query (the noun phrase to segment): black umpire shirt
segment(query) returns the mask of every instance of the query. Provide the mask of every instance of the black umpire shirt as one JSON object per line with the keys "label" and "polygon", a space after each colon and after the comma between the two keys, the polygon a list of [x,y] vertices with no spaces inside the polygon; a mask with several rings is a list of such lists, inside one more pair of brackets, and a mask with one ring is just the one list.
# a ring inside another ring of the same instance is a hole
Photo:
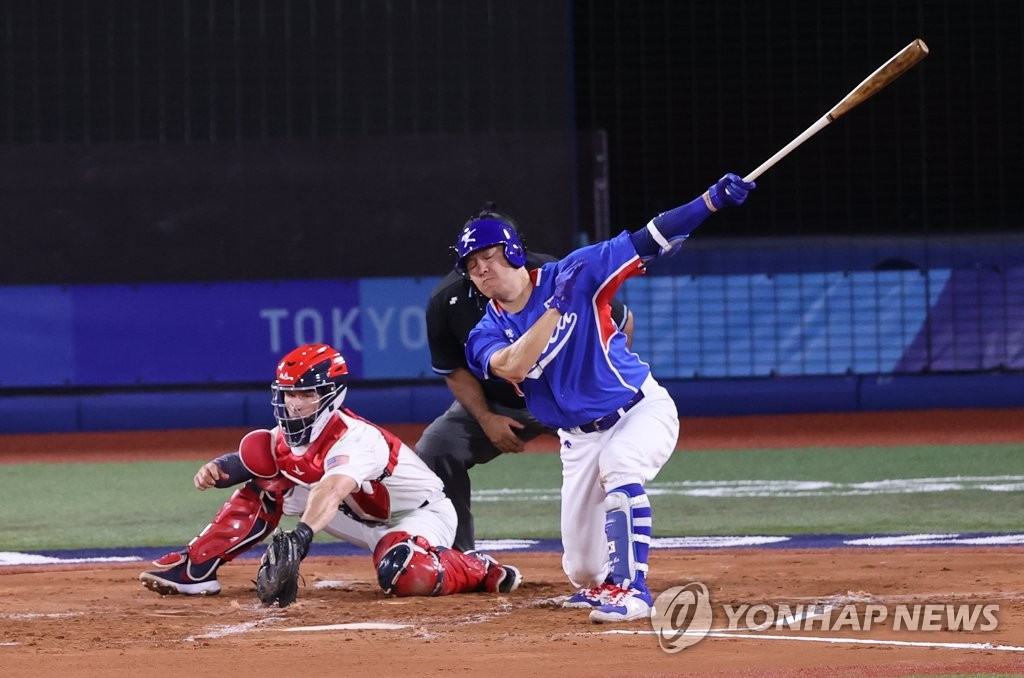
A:
{"label": "black umpire shirt", "polygon": [[[469,369],[465,354],[465,344],[470,332],[484,315],[488,299],[478,291],[468,278],[453,269],[432,291],[426,311],[426,320],[432,368],[437,373],[445,375],[460,367]],[[482,384],[486,399],[510,408],[525,409],[525,400],[516,393],[513,385],[503,380],[484,380]],[[558,259],[552,256],[527,251],[526,267],[531,270]],[[626,307],[616,299],[611,301],[612,319],[621,330],[624,326],[626,317]]]}

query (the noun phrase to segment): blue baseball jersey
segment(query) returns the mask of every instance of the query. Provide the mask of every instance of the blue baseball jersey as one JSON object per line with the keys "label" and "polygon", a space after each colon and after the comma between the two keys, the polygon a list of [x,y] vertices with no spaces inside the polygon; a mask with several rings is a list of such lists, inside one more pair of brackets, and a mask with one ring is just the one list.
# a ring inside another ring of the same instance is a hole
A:
{"label": "blue baseball jersey", "polygon": [[470,333],[466,345],[466,354],[469,367],[479,379],[495,379],[488,367],[492,355],[521,337],[547,309],[544,302],[553,296],[555,277],[569,263],[582,258],[586,263],[575,282],[571,305],[561,319],[546,348],[525,380],[519,385],[531,413],[541,422],[552,427],[570,429],[612,413],[630,400],[650,373],[650,367],[627,348],[625,335],[617,329],[612,319],[609,302],[625,280],[645,270],[627,231],[609,240],[579,249],[560,261],[546,264],[530,272],[535,286],[526,306],[519,313],[509,313],[493,300],[488,305],[485,315]]}

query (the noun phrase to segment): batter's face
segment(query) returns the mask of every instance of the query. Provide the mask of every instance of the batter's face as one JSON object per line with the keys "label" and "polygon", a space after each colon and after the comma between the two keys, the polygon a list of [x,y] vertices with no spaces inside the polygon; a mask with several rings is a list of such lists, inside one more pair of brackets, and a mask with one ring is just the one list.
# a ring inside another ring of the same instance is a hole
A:
{"label": "batter's face", "polygon": [[482,294],[501,303],[505,306],[511,306],[527,292],[530,285],[529,274],[524,267],[514,268],[505,257],[502,245],[495,245],[472,253],[465,259],[465,266],[470,279]]}

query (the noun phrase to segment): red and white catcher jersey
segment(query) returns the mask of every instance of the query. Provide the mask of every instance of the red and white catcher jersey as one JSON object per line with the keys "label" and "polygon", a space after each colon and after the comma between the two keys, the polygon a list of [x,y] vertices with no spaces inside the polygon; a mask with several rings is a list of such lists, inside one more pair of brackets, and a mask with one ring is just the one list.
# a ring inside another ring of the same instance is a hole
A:
{"label": "red and white catcher jersey", "polygon": [[444,497],[442,482],[413,451],[392,433],[361,418],[349,409],[344,409],[334,414],[315,442],[304,448],[288,448],[279,427],[273,430],[275,457],[279,471],[297,484],[309,487],[329,475],[344,475],[354,479],[360,488],[345,499],[346,513],[359,520],[386,524],[396,522],[408,512]]}

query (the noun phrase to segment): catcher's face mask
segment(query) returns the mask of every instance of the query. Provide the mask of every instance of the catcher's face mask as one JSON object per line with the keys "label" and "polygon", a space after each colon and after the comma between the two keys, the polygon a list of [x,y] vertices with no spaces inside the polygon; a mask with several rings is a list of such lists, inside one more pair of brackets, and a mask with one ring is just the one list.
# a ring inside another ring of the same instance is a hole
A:
{"label": "catcher's face mask", "polygon": [[290,353],[278,364],[277,377],[271,386],[274,416],[284,435],[286,442],[291,448],[311,444],[323,429],[333,412],[340,408],[347,390],[346,384],[347,366],[341,354],[326,344],[303,345]]}

